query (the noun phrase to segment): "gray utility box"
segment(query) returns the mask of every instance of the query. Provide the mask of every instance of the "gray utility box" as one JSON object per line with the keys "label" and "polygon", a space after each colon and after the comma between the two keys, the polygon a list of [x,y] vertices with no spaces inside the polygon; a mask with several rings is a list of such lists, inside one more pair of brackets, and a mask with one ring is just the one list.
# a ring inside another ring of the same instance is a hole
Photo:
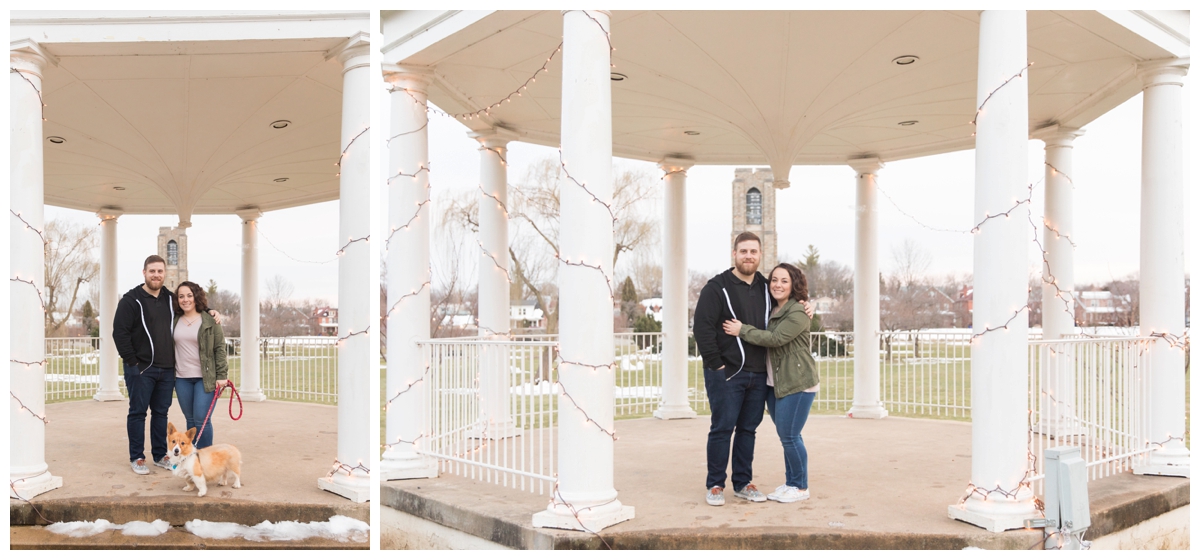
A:
{"label": "gray utility box", "polygon": [[1059,528],[1059,532],[1080,534],[1090,526],[1090,511],[1087,486],[1087,467],[1078,447],[1062,446],[1044,450],[1045,468],[1045,492],[1044,511],[1047,526]]}

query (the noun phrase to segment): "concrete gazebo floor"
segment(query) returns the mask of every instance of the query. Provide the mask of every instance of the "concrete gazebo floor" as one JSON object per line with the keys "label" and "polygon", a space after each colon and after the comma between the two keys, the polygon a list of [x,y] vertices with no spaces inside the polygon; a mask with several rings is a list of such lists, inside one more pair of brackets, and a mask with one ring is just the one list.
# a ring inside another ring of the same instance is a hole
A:
{"label": "concrete gazebo floor", "polygon": [[[841,416],[813,415],[804,430],[810,465],[811,500],[789,504],[748,502],[733,496],[727,485],[725,506],[712,508],[704,502],[705,446],[709,418],[664,421],[651,418],[616,422],[615,483],[622,504],[635,506],[636,518],[600,531],[605,542],[587,533],[532,528],[531,516],[546,507],[549,497],[447,474],[434,479],[383,482],[382,548],[457,546],[454,542],[487,545],[486,541],[513,548],[585,548],[704,549],[800,548],[813,549],[960,549],[970,546],[991,549],[1023,549],[1039,545],[1042,530],[1016,530],[997,534],[948,518],[947,506],[958,502],[970,477],[971,425],[965,422],[890,417],[884,420],[852,420]],[[1121,474],[1089,483],[1092,523],[1087,539],[1112,533],[1189,503],[1188,479]],[[766,494],[785,481],[782,451],[769,416],[758,429],[754,469],[756,485]],[[398,527],[434,527],[411,516],[449,526],[474,537],[452,542],[445,537],[399,531]]]}
{"label": "concrete gazebo floor", "polygon": [[[50,521],[89,521],[103,518],[114,523],[162,519],[177,527],[193,519],[255,525],[265,521],[326,521],[338,514],[369,522],[369,503],[356,503],[317,488],[317,479],[327,474],[337,454],[337,406],[271,401],[245,404],[244,416],[236,423],[229,418],[227,392],[214,409],[216,442],[236,445],[243,456],[242,489],[212,485],[204,498],[182,490],[185,481],[152,464],[150,475],[137,475],[130,471],[125,423],[127,401],[106,402],[78,401],[47,405],[46,458],[51,473],[64,479],[63,487],[33,498],[33,503]],[[47,522],[25,502],[10,498],[10,523],[15,526],[43,525]],[[170,410],[169,419],[178,427],[185,425],[177,401]],[[345,543],[342,547],[365,548],[367,543]],[[150,450],[148,440],[145,452],[149,460]]]}

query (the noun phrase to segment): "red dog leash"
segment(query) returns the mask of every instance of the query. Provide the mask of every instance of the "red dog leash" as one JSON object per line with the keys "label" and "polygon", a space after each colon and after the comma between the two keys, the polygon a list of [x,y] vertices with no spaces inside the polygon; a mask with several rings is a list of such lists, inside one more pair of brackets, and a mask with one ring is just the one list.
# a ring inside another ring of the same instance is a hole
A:
{"label": "red dog leash", "polygon": [[[244,411],[244,408],[238,392],[231,380],[227,380],[227,383],[218,388],[216,394],[211,402],[204,421],[193,442],[198,442],[206,427],[213,412],[216,403],[219,399],[225,388],[228,387],[232,392],[229,401],[229,413],[232,420],[236,421],[240,419]],[[236,397],[239,407],[239,411],[236,417],[233,415],[232,408],[234,397]]]}

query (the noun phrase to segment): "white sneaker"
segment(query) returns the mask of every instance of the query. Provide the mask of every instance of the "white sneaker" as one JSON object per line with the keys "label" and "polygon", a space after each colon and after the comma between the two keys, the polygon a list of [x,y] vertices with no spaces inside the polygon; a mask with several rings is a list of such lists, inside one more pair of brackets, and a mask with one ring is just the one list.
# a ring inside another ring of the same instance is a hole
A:
{"label": "white sneaker", "polygon": [[788,503],[806,500],[810,498],[809,490],[804,490],[784,485],[783,490],[779,490],[767,496],[768,499],[784,503]]}
{"label": "white sneaker", "polygon": [[706,492],[706,502],[711,506],[720,506],[724,505],[725,501],[723,492],[723,488],[714,486]]}

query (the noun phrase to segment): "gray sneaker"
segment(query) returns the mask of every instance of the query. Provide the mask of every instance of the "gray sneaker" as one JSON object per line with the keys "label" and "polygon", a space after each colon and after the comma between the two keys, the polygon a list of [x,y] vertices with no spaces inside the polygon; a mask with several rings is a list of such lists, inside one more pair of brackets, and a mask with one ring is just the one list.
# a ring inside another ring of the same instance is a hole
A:
{"label": "gray sneaker", "polygon": [[169,471],[172,470],[172,467],[167,456],[163,456],[163,457],[155,461],[154,464]]}
{"label": "gray sneaker", "polygon": [[706,492],[706,502],[711,506],[720,506],[724,505],[725,501],[722,487],[718,487],[714,486]]}
{"label": "gray sneaker", "polygon": [[753,483],[750,483],[739,490],[735,488],[734,493],[735,496],[754,502],[766,502],[766,496],[759,491]]}
{"label": "gray sneaker", "polygon": [[146,465],[144,459],[139,459],[135,461],[131,461],[131,466],[134,473],[140,475],[148,475],[150,471]]}

